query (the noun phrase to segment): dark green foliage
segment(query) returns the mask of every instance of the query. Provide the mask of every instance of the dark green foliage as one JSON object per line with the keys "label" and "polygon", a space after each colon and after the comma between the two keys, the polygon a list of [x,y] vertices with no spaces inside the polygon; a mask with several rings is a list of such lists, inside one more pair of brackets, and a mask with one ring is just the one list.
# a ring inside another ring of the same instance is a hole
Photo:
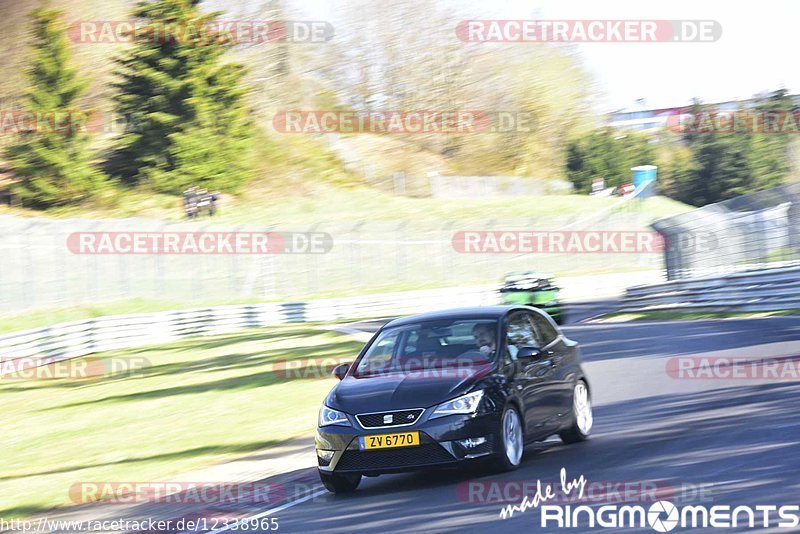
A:
{"label": "dark green foliage", "polygon": [[65,25],[58,10],[38,9],[29,14],[33,24],[33,55],[28,73],[31,86],[28,97],[28,105],[24,113],[37,119],[26,121],[26,131],[20,133],[20,140],[7,150],[7,156],[14,173],[20,181],[14,188],[15,195],[26,206],[42,208],[73,203],[90,197],[101,189],[106,178],[92,165],[92,157],[88,146],[89,138],[84,128],[90,112],[75,109],[76,99],[85,91],[86,84],[69,65],[69,50],[65,35]]}
{"label": "dark green foliage", "polygon": [[[220,58],[230,44],[224,35],[207,30],[219,14],[202,14],[198,9],[199,0],[159,0],[139,5],[133,15],[146,23],[131,51],[119,61],[118,111],[129,119],[132,126],[120,139],[118,148],[109,163],[109,169],[126,183],[143,185],[164,193],[180,193],[191,184],[233,192],[251,177],[253,166],[253,125],[243,101],[244,90],[241,86],[243,68],[239,65],[223,63]],[[178,28],[177,38],[164,38],[164,27]]]}
{"label": "dark green foliage", "polygon": [[593,178],[604,178],[606,187],[615,187],[632,181],[631,168],[638,165],[656,164],[655,150],[644,135],[633,132],[625,132],[608,128],[593,132],[588,135],[570,142],[567,147],[567,173],[577,192],[589,193]]}
{"label": "dark green foliage", "polygon": [[742,107],[734,112],[741,121],[741,126],[733,127],[715,119],[720,119],[719,111],[712,106],[706,106],[697,101],[686,111],[688,127],[678,135],[668,134],[659,137],[659,145],[649,144],[646,137],[640,134],[606,128],[572,141],[567,147],[567,174],[578,192],[589,192],[593,177],[604,177],[608,186],[615,186],[631,180],[630,168],[635,165],[650,164],[658,165],[660,190],[671,198],[697,206],[717,202],[783,184],[790,172],[789,150],[792,137],[791,128],[784,127],[765,130],[758,122],[750,122],[758,113],[777,112],[783,125],[787,114],[794,111],[792,99],[785,90],[779,90],[747,107]]}
{"label": "dark green foliage", "polygon": [[[773,133],[771,134],[758,134],[753,136],[752,150],[750,158],[750,162],[756,189],[759,190],[783,184],[790,172],[791,168],[788,155],[791,142],[794,136],[790,133]],[[793,101],[787,90],[781,89],[773,93],[756,107],[760,111],[779,112],[783,118],[788,113],[796,112]]]}
{"label": "dark green foliage", "polygon": [[[682,134],[682,140],[691,152],[691,162],[684,162],[664,175],[668,182],[667,192],[673,198],[697,206],[729,199],[733,197],[758,191],[782,184],[791,170],[788,155],[791,134],[776,132],[768,133],[754,132],[746,130],[736,131],[726,129],[721,131]],[[792,112],[792,101],[785,90],[778,90],[759,102],[751,109],[740,108],[737,112],[744,118],[758,111]],[[715,108],[695,102],[689,111],[694,116],[716,112]]]}

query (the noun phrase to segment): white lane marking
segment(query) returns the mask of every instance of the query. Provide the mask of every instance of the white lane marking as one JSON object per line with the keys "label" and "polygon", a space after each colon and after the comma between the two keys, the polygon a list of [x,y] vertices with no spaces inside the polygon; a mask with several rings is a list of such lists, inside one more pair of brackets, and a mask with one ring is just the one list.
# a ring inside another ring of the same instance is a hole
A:
{"label": "white lane marking", "polygon": [[[755,321],[783,319],[792,319],[797,322],[798,317],[794,316],[764,316],[762,317],[736,317],[714,318],[688,319],[682,319],[660,320],[655,319],[645,320],[631,320],[612,322],[594,322],[591,324],[586,324],[582,321],[568,325],[563,325],[568,327],[576,325],[583,327],[605,327],[617,325],[621,326],[625,325],[646,326],[675,325],[688,325],[700,323],[715,323],[723,321]],[[635,314],[640,312],[633,311],[624,313],[628,313]],[[596,316],[589,319],[596,319]],[[649,310],[652,311],[660,311],[658,310]]]}
{"label": "white lane marking", "polygon": [[[609,314],[607,313],[599,313],[597,314],[583,319],[574,324],[580,324],[590,322],[598,318]],[[566,325],[564,326],[568,326],[570,325]]]}
{"label": "white lane marking", "polygon": [[328,492],[323,487],[315,492],[302,498],[291,501],[282,505],[260,513],[247,517],[239,519],[235,522],[227,525],[217,530],[211,531],[207,534],[215,534],[227,531],[241,524],[250,521],[256,520],[275,514],[298,504],[305,502]]}

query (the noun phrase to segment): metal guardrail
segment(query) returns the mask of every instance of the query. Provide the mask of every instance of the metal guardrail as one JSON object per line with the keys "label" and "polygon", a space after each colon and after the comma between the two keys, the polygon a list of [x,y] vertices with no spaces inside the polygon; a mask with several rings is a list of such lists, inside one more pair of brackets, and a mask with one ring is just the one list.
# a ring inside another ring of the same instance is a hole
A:
{"label": "metal guardrail", "polygon": [[800,308],[800,267],[782,268],[733,273],[721,276],[710,276],[678,280],[657,284],[639,286],[628,288],[619,312],[668,311],[690,310],[695,311],[737,311],[748,312],[771,311]]}
{"label": "metal guardrail", "polygon": [[746,269],[776,268],[778,263],[800,265],[800,183],[792,183],[706,205],[688,212],[660,219],[653,223],[652,227],[661,234],[665,242],[664,259],[668,280],[688,279],[709,274],[718,275]]}
{"label": "metal guardrail", "polygon": [[[412,291],[298,302],[246,304],[149,313],[107,316],[64,323],[0,335],[0,376],[14,365],[2,366],[8,362],[24,357],[26,369],[105,351],[167,343],[188,337],[224,334],[245,329],[306,322],[327,322],[406,315],[450,308],[499,304],[498,284],[483,285]],[[661,279],[658,271],[635,272],[561,278],[557,281],[562,288],[562,301],[590,298],[608,298],[621,295],[623,288],[633,281],[649,281]]]}
{"label": "metal guardrail", "polygon": [[271,303],[225,306],[174,311],[100,317],[53,325],[0,336],[0,374],[4,374],[2,364],[21,358],[26,360],[26,367],[44,365],[104,351],[167,343],[186,337],[218,335],[255,327],[264,327],[292,323],[367,318],[418,313],[452,307],[496,304],[498,300],[497,285],[486,285],[460,288],[414,291],[359,297],[328,299],[305,302]]}

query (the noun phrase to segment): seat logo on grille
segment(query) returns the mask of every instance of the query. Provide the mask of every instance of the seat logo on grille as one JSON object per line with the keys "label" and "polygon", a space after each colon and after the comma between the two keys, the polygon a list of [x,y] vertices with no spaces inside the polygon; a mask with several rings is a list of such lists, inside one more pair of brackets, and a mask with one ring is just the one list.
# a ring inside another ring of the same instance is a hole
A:
{"label": "seat logo on grille", "polygon": [[407,415],[407,420],[412,421],[416,418],[415,414],[411,413]]}
{"label": "seat logo on grille", "polygon": [[386,424],[391,424],[393,420],[393,416],[390,414],[388,414],[383,416],[383,423]]}

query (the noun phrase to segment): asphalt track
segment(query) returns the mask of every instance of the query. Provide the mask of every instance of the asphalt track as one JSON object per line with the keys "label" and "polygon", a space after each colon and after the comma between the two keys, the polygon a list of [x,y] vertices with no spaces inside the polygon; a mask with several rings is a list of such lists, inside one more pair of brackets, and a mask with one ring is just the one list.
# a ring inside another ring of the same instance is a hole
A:
{"label": "asphalt track", "polygon": [[[334,496],[321,491],[276,509],[249,510],[247,514],[277,517],[281,532],[476,532],[565,531],[552,526],[541,528],[539,507],[502,519],[499,512],[505,505],[519,503],[522,484],[557,483],[562,467],[570,480],[583,475],[595,493],[582,504],[639,504],[647,508],[656,500],[667,500],[677,505],[800,505],[800,380],[678,379],[667,375],[665,362],[678,355],[796,356],[800,351],[800,317],[758,319],[610,324],[575,324],[564,327],[566,334],[581,343],[585,369],[592,385],[595,420],[592,438],[585,443],[567,446],[554,439],[528,447],[520,469],[500,475],[485,471],[433,471],[365,478],[355,494]],[[608,532],[655,532],[647,525],[643,528],[595,529]],[[722,528],[714,532],[767,530]],[[590,530],[584,525],[567,530],[578,533]],[[314,469],[307,469],[305,480],[314,480]],[[582,312],[587,317],[599,307],[591,307]],[[377,327],[374,323],[361,325],[366,331]],[[561,499],[560,484],[553,484]],[[774,531],[798,532],[795,528]],[[673,532],[688,531],[678,526]]]}

